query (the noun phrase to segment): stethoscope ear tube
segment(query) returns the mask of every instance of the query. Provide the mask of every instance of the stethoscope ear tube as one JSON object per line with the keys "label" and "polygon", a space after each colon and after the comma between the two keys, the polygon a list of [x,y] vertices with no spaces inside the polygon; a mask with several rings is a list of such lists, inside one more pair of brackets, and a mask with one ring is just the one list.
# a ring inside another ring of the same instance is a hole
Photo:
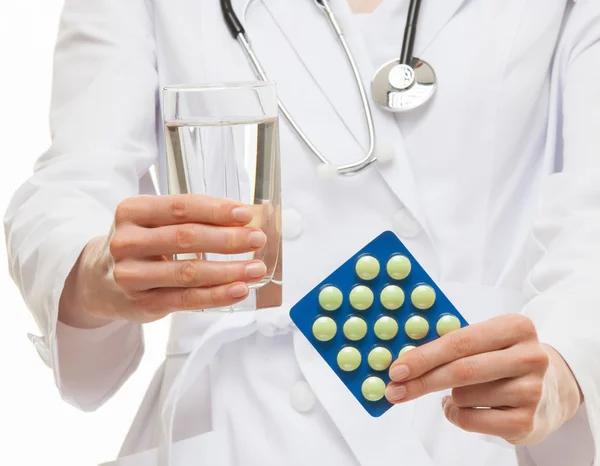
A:
{"label": "stethoscope ear tube", "polygon": [[[395,59],[385,64],[376,72],[371,85],[373,98],[385,111],[400,112],[411,110],[427,102],[435,92],[436,86],[435,72],[429,64],[413,56],[413,51],[421,0],[410,0],[409,8],[400,60]],[[335,167],[314,145],[292,117],[279,99],[279,108],[298,135],[320,162],[329,168],[333,167],[338,174],[347,175],[355,173],[367,167],[376,161],[375,148],[375,131],[372,113],[363,83],[354,58],[334,13],[329,6],[329,0],[313,0],[318,8],[324,12],[343,49],[353,74],[361,98],[369,135],[369,147],[364,157],[354,162]],[[220,0],[223,16],[228,29],[233,37],[238,41],[254,69],[258,78],[267,81],[267,76],[251,46],[249,41],[246,37],[244,28],[235,13],[230,0]],[[322,170],[330,174],[333,170],[329,170]]]}
{"label": "stethoscope ear tube", "polygon": [[222,13],[226,24],[232,36],[236,38],[241,34],[245,34],[245,31],[242,25],[234,11],[230,0],[220,0]]}
{"label": "stethoscope ear tube", "polygon": [[402,49],[400,57],[400,63],[403,64],[411,65],[413,60],[413,51],[416,33],[418,19],[420,8],[421,0],[410,0],[409,9],[405,29]]}
{"label": "stethoscope ear tube", "polygon": [[[333,13],[330,8],[327,0],[314,0],[316,5],[325,13],[343,48],[351,68],[361,97],[369,134],[369,149],[363,158],[355,162],[338,166],[332,165],[311,141],[291,115],[281,100],[277,99],[280,110],[294,130],[320,162],[319,166],[325,165],[329,168],[333,167],[333,170],[325,170],[329,172],[334,171],[342,175],[348,175],[353,174],[365,168],[375,162],[375,133],[372,115],[364,87],[352,54],[346,42],[341,29]],[[223,16],[229,31],[238,42],[249,60],[258,78],[264,81],[268,80],[267,75],[253,49],[242,25],[234,11],[230,0],[220,0]]]}

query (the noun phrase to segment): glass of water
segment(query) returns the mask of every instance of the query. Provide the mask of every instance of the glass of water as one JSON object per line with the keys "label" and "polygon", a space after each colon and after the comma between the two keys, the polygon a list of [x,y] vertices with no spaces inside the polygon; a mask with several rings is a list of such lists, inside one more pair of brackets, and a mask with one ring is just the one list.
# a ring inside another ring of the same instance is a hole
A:
{"label": "glass of water", "polygon": [[255,213],[251,225],[261,229],[267,236],[266,245],[260,250],[249,254],[226,255],[217,254],[179,255],[175,259],[191,259],[221,261],[246,260],[263,260],[268,272],[262,281],[250,284],[251,294],[245,301],[225,310],[251,310],[281,305],[281,194],[277,96],[275,83],[270,82],[245,82],[201,85],[197,86],[185,85],[163,87],[163,110],[169,194],[200,194],[239,201],[251,207]]}

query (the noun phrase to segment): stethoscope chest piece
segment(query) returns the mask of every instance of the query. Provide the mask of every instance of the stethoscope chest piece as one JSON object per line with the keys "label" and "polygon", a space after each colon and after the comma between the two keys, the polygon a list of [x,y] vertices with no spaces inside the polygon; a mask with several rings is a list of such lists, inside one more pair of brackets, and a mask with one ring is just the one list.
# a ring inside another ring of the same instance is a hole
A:
{"label": "stethoscope chest piece", "polygon": [[385,110],[393,112],[406,112],[421,106],[431,99],[436,89],[436,76],[432,67],[426,62],[415,57],[411,61],[410,65],[401,63],[399,59],[392,60],[380,67],[374,75],[371,85],[373,99]]}

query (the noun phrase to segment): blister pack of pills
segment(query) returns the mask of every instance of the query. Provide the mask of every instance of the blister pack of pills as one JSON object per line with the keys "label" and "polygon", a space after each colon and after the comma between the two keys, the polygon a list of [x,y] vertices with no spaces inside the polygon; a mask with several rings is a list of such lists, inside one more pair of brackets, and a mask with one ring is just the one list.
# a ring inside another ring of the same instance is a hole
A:
{"label": "blister pack of pills", "polygon": [[383,395],[389,380],[388,369],[399,354],[431,341],[468,324],[458,311],[393,232],[387,230],[355,254],[300,300],[290,311],[291,319],[369,414],[375,417],[380,416],[392,406]]}

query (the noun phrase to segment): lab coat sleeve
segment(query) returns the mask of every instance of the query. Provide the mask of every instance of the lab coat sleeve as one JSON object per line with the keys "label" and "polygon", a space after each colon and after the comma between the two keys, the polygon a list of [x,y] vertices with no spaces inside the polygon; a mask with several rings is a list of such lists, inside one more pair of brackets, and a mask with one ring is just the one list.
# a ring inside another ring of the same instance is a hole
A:
{"label": "lab coat sleeve", "polygon": [[142,327],[129,323],[114,323],[96,330],[80,330],[57,324],[58,305],[66,277],[86,244],[94,237],[108,234],[117,204],[125,198],[139,194],[139,182],[157,158],[156,125],[157,77],[154,52],[152,5],[147,0],[65,0],[55,55],[50,121],[52,142],[48,151],[36,161],[33,175],[15,192],[5,215],[5,229],[11,276],[18,286],[41,332],[41,336],[29,336],[41,357],[52,369],[61,397],[82,410],[94,410],[116,391],[135,368],[143,352]]}
{"label": "lab coat sleeve", "polygon": [[555,348],[567,362],[578,381],[585,398],[584,403],[575,417],[540,445],[527,448],[527,452],[537,465],[568,465],[577,466],[600,465],[600,111],[600,0],[580,0],[575,5],[565,32],[564,48],[558,54],[557,78],[560,89],[562,112],[562,132],[563,158],[559,172],[548,177],[541,199],[539,212],[533,234],[535,245],[535,263],[526,286],[528,302],[523,311],[536,322],[540,340]]}

